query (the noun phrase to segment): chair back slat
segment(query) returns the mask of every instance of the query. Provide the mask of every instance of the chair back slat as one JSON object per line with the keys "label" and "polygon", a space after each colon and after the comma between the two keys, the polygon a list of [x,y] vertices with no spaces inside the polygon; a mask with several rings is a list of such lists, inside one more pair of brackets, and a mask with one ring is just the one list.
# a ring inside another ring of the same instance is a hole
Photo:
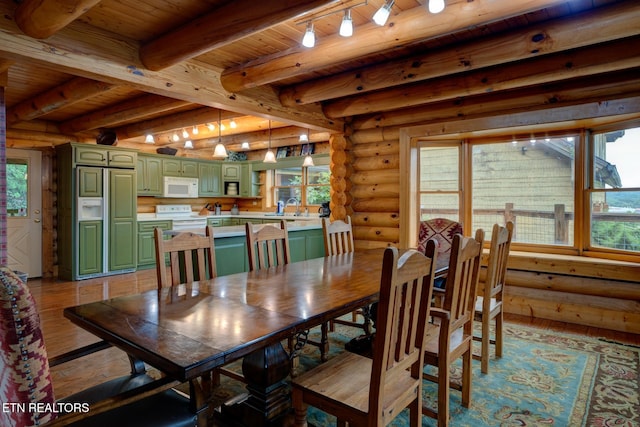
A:
{"label": "chair back slat", "polygon": [[336,255],[353,252],[354,250],[354,242],[350,215],[347,216],[345,221],[340,220],[336,220],[332,222],[327,218],[323,218],[322,224],[323,230],[325,253],[326,256]]}
{"label": "chair back slat", "polygon": [[[376,342],[374,348],[369,401],[369,416],[380,416],[379,411],[383,403],[386,383],[401,376],[409,375],[416,381],[415,386],[421,390],[424,355],[425,328],[430,310],[436,259],[435,240],[426,243],[425,253],[409,250],[399,257],[397,248],[388,247],[384,252],[379,303]],[[405,402],[397,406],[401,408],[409,403]]]}
{"label": "chair back slat", "polygon": [[290,253],[287,226],[286,221],[282,220],[279,227],[269,224],[263,226],[258,228],[248,221],[246,224],[246,237],[250,271],[258,270],[271,267],[290,263]]}
{"label": "chair back slat", "polygon": [[474,314],[476,290],[479,278],[479,271],[484,235],[483,229],[478,229],[474,238],[466,238],[459,234],[454,236],[449,263],[443,308],[450,313],[450,331],[455,330],[464,325],[470,324]]}
{"label": "chair back slat", "polygon": [[[189,232],[180,233],[169,239],[165,239],[163,231],[159,228],[154,229],[156,257],[156,266],[159,288],[212,278],[216,276],[215,252],[213,230],[212,226],[206,226],[205,231],[205,236]],[[164,263],[167,256],[169,261],[169,267]]]}

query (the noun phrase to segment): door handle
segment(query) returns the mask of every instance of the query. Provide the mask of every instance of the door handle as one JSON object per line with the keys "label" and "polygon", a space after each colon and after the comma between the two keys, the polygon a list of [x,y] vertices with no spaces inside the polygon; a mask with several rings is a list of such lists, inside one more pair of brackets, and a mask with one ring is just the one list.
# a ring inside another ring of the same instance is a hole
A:
{"label": "door handle", "polygon": [[35,209],[34,214],[40,214],[40,210],[36,210]]}
{"label": "door handle", "polygon": [[34,219],[35,224],[36,223],[40,223],[42,221],[39,219]]}

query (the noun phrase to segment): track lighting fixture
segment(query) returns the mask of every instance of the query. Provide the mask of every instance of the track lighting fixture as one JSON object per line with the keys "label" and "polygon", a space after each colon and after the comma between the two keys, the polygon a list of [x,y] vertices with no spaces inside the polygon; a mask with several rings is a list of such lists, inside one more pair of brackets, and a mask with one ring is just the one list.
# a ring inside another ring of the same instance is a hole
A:
{"label": "track lighting fixture", "polygon": [[182,132],[182,136],[183,138],[187,138],[189,137],[189,133],[185,130],[187,129],[183,129]]}
{"label": "track lighting fixture", "polygon": [[231,126],[229,127],[233,129],[237,128],[237,124],[234,119],[231,119],[229,125]]}
{"label": "track lighting fixture", "polygon": [[340,26],[339,33],[341,36],[346,37],[351,37],[353,34],[353,22],[351,16],[351,11],[350,9],[346,9],[344,13],[344,16]]}
{"label": "track lighting fixture", "polygon": [[276,159],[275,155],[271,149],[271,120],[269,120],[269,124],[268,143],[268,149],[266,153],[264,158],[263,163],[276,163]]}
{"label": "track lighting fixture", "polygon": [[154,144],[155,142],[154,138],[152,134],[147,134],[145,138],[145,143],[150,144]]}
{"label": "track lighting fixture", "polygon": [[224,145],[221,140],[221,133],[222,129],[221,122],[221,110],[218,110],[219,114],[218,125],[218,142],[215,147],[214,152],[212,157],[216,159],[223,159],[228,157],[228,154]]}
{"label": "track lighting fixture", "polygon": [[172,137],[173,141],[175,142],[179,141],[179,137],[177,133],[178,132],[174,132],[173,136]]}
{"label": "track lighting fixture", "polygon": [[383,27],[386,23],[391,11],[391,9],[394,3],[394,0],[387,0],[385,4],[375,13],[372,19],[376,24]]}
{"label": "track lighting fixture", "polygon": [[443,11],[445,7],[445,0],[429,0],[428,3],[428,9],[430,13],[435,14],[439,13]]}
{"label": "track lighting fixture", "polygon": [[199,129],[198,129],[197,125],[194,125],[192,129],[192,133],[193,135],[197,135],[199,133]]}
{"label": "track lighting fixture", "polygon": [[315,46],[315,34],[313,24],[312,22],[308,22],[307,25],[305,33],[302,40],[302,44],[304,47],[311,48]]}
{"label": "track lighting fixture", "polygon": [[184,149],[194,149],[193,144],[191,140],[186,140],[184,144]]}
{"label": "track lighting fixture", "polygon": [[207,126],[209,130],[209,131],[213,131],[215,129],[215,125],[212,123],[208,123]]}

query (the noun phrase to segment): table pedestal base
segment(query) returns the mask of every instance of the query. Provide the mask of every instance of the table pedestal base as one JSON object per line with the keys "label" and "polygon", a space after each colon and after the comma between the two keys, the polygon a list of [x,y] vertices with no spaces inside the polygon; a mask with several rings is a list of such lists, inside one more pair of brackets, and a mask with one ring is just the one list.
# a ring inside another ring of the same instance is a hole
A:
{"label": "table pedestal base", "polygon": [[248,398],[239,403],[221,407],[221,415],[223,423],[235,426],[245,426],[249,427],[260,426],[281,426],[291,407],[291,402],[289,386],[285,381],[290,371],[290,363],[288,355],[281,344],[277,343],[256,351],[244,357],[242,365],[243,374],[247,382]]}

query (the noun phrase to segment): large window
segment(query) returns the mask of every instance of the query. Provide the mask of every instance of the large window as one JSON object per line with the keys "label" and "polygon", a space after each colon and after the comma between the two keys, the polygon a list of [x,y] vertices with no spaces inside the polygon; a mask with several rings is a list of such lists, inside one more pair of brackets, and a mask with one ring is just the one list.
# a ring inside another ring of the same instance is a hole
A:
{"label": "large window", "polygon": [[281,201],[284,203],[291,199],[296,199],[304,206],[317,205],[329,201],[330,185],[330,173],[328,165],[318,165],[306,168],[298,167],[275,169],[272,175],[273,179],[272,186],[274,201]]}
{"label": "large window", "polygon": [[624,251],[640,252],[640,128],[631,128],[627,129],[618,129],[592,134],[590,152],[591,171],[588,186],[588,196],[590,216],[590,246],[594,248]]}
{"label": "large window", "polygon": [[640,128],[610,129],[590,133],[576,131],[545,136],[532,136],[525,138],[507,138],[475,139],[454,143],[427,141],[419,143],[418,221],[441,216],[463,222],[466,234],[471,235],[474,229],[483,228],[488,235],[494,223],[504,224],[507,220],[515,223],[514,242],[521,248],[531,247],[540,252],[542,246],[564,253],[605,252],[635,255],[640,254],[640,145]]}

